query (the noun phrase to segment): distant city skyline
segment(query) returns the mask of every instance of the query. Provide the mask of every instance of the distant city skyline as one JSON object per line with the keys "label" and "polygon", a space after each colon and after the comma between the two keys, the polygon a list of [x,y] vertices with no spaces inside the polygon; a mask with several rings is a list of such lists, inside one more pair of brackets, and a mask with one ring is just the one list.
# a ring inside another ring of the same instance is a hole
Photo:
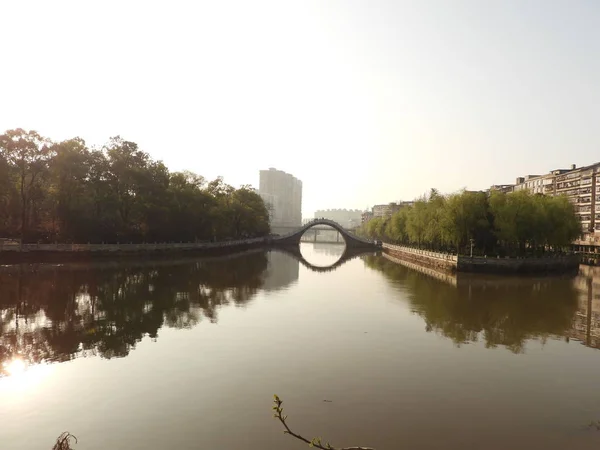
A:
{"label": "distant city skyline", "polygon": [[303,180],[303,218],[317,210],[331,208],[363,209],[368,205],[414,199],[434,187],[445,193],[467,188],[475,191],[513,182],[517,176],[597,163],[600,146],[597,106],[600,102],[600,2],[591,0],[557,1],[517,0],[339,1],[280,2],[272,0],[208,2],[82,2],[23,0],[2,4],[5,21],[0,31],[4,59],[17,69],[0,72],[3,95],[0,111],[0,131],[22,126],[58,140],[80,136],[90,145],[100,146],[116,135],[135,142],[154,158],[162,160],[172,170],[191,170],[211,180],[221,175],[231,185],[251,184],[258,188],[258,170],[275,166]]}

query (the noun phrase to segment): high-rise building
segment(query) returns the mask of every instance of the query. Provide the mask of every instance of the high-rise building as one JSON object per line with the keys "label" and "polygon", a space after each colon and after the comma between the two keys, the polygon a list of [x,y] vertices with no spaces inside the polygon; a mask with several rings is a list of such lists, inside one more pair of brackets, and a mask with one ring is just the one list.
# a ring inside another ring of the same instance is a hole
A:
{"label": "high-rise building", "polygon": [[292,175],[274,168],[260,171],[259,194],[265,202],[269,210],[271,227],[279,227],[300,226],[302,223],[302,182]]}

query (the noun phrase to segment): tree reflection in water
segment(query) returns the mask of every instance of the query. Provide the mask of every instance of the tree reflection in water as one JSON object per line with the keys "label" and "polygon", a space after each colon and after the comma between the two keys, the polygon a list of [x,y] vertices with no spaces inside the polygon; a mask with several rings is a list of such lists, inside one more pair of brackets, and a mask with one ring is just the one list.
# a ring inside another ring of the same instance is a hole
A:
{"label": "tree reflection in water", "polygon": [[0,376],[5,375],[8,363],[18,357],[30,365],[48,361],[66,361],[78,356],[97,355],[107,358],[126,356],[144,336],[156,337],[161,327],[192,328],[204,318],[216,323],[218,307],[227,304],[243,305],[250,301],[264,282],[264,274],[267,267],[267,255],[261,251],[209,260],[204,259],[173,262],[166,261],[130,263],[121,266],[113,263],[83,264],[68,267],[36,266],[18,266],[0,271]]}
{"label": "tree reflection in water", "polygon": [[368,266],[384,273],[387,278],[404,289],[408,294],[413,311],[425,320],[427,331],[435,331],[448,338],[458,345],[484,340],[487,349],[502,345],[516,353],[524,352],[526,340],[537,338],[544,341],[549,337],[563,337],[569,332],[578,306],[578,295],[572,278],[554,277],[527,278],[511,277],[498,277],[458,274],[455,286],[435,279],[427,275],[380,257],[365,256],[364,260]]}

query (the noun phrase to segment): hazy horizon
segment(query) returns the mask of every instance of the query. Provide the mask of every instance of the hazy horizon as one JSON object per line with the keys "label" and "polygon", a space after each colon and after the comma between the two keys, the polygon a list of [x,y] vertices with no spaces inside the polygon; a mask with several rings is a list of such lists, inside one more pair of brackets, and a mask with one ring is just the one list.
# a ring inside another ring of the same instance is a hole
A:
{"label": "hazy horizon", "polygon": [[209,179],[222,175],[230,185],[251,184],[258,188],[259,170],[274,167],[292,174],[303,181],[303,217],[311,217],[316,209],[363,209],[374,204],[413,199],[434,187],[443,192],[487,188],[493,184],[514,183],[515,177],[600,162],[598,124],[600,65],[600,3],[593,1],[436,1],[414,2],[390,1],[224,2],[107,1],[96,4],[71,1],[24,1],[4,3],[0,8],[5,19],[0,31],[5,68],[0,73],[1,88],[0,131],[18,127],[35,130],[57,141],[80,135],[91,146],[100,146],[116,135],[132,141],[173,170],[191,170]]}

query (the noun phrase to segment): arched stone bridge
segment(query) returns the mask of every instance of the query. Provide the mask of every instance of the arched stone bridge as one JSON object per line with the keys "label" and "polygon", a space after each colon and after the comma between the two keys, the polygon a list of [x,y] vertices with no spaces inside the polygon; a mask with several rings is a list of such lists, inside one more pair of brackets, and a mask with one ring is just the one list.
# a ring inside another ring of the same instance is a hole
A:
{"label": "arched stone bridge", "polygon": [[277,246],[299,246],[302,237],[306,231],[315,226],[320,225],[330,226],[341,234],[346,244],[346,250],[353,248],[372,248],[377,247],[373,241],[367,240],[350,233],[339,224],[337,222],[327,219],[316,219],[287,235],[272,238],[272,243]]}

